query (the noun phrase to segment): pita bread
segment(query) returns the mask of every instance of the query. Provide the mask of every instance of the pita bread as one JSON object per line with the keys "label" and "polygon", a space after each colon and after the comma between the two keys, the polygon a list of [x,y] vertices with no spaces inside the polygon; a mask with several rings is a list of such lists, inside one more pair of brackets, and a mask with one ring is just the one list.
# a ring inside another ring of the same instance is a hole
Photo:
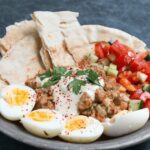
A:
{"label": "pita bread", "polygon": [[[36,11],[38,12],[34,12],[32,16],[37,26],[38,30],[40,36],[42,41],[43,47],[44,50],[48,51],[49,54],[53,65],[58,66],[71,66],[75,64],[75,63],[72,57],[67,50],[65,45],[64,42],[64,38],[62,34],[59,26],[61,21],[60,16],[52,12],[50,12],[44,11],[46,12]],[[64,21],[62,16],[62,21],[65,22],[65,19]],[[63,12],[63,17],[65,13],[66,12]],[[69,11],[69,15],[71,14]],[[73,16],[75,16],[74,14],[73,12]],[[66,21],[68,21],[67,19]]]}
{"label": "pita bread", "polygon": [[85,36],[84,32],[81,27],[76,27],[78,28],[70,29],[63,31],[64,36],[65,38],[65,42],[69,52],[71,53],[73,57],[76,62],[77,63],[81,61],[85,56],[89,55],[89,44],[88,40]]}
{"label": "pita bread", "polygon": [[44,48],[41,48],[40,53],[41,58],[44,65],[46,69],[53,68],[53,67],[50,56],[49,55],[48,51],[43,49]]}
{"label": "pita bread", "polygon": [[0,75],[3,80],[5,80],[10,83],[25,83],[26,80],[33,77],[41,71],[43,70],[43,66],[40,59],[39,55],[39,51],[41,47],[40,40],[37,34],[38,33],[33,33],[29,35],[24,37],[24,38],[15,44],[3,57],[0,62],[0,68],[4,68],[0,70]]}
{"label": "pita bread", "polygon": [[33,33],[34,33],[38,32],[36,31],[36,27],[34,22],[30,20],[31,21],[26,20],[24,21],[18,22],[13,25],[11,25],[7,27],[6,28],[6,35],[2,38],[0,40],[0,51],[2,54],[3,55],[9,50],[20,40],[24,38],[24,37]]}
{"label": "pita bread", "polygon": [[[84,57],[89,55],[93,50],[93,45],[90,44],[82,27],[78,21],[76,20],[78,19],[74,19],[73,22],[69,21],[63,24],[61,24],[60,29],[61,27],[61,32],[62,32],[64,36],[64,40],[67,48],[70,54],[72,54],[73,57],[76,63],[80,62]],[[62,17],[65,21],[65,17],[67,18],[67,14],[66,17],[65,15]],[[78,14],[76,14],[76,17],[78,17]]]}
{"label": "pita bread", "polygon": [[88,39],[90,43],[92,43],[102,41],[113,41],[118,40],[122,43],[130,47],[136,51],[139,52],[145,50],[145,48],[146,44],[142,41],[135,37],[125,32],[118,29],[106,27],[99,25],[83,25],[82,28],[84,29],[86,36]]}
{"label": "pita bread", "polygon": [[[91,47],[87,38],[85,35],[84,31],[81,26],[77,19],[78,18],[75,18],[71,20],[71,17],[70,20],[72,21],[67,20],[68,16],[66,15],[62,15],[64,16],[60,18],[64,18],[63,19],[64,24],[61,23],[60,26],[61,32],[63,33],[65,44],[69,52],[73,57],[76,63],[80,62],[84,57],[89,55]],[[73,14],[77,14],[73,16],[78,17],[78,14],[76,13]],[[61,16],[61,11],[60,14]],[[64,22],[65,21],[67,22]]]}
{"label": "pita bread", "polygon": [[68,23],[77,22],[77,18],[79,15],[79,13],[78,12],[66,11],[60,11],[58,12],[54,12],[55,14],[59,16],[60,20],[60,23]]}

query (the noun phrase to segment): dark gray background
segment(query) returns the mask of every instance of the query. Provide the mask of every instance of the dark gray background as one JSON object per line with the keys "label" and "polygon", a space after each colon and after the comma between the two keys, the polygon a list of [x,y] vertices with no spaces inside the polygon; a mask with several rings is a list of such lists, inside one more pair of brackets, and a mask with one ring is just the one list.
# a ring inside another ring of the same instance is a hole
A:
{"label": "dark gray background", "polygon": [[[81,13],[79,19],[82,24],[99,24],[116,28],[121,29],[134,35],[138,37],[146,42],[149,47],[150,45],[150,18],[149,20],[150,14],[150,0],[0,0],[0,37],[5,33],[5,26],[12,24],[17,21],[20,21],[25,19],[29,19],[32,12],[36,10],[48,10],[53,11],[68,10],[77,11]],[[24,150],[37,150],[34,148],[26,145],[9,138],[4,135],[0,133],[0,150],[17,150],[15,149]],[[139,150],[150,150],[150,142],[148,141],[144,143],[127,149],[128,150],[134,149]]]}

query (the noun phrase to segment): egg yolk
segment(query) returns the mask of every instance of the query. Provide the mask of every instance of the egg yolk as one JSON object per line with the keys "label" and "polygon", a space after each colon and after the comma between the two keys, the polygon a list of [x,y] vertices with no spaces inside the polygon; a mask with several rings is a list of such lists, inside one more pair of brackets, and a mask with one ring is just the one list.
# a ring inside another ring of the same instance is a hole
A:
{"label": "egg yolk", "polygon": [[4,98],[8,103],[9,104],[14,106],[18,106],[26,104],[29,100],[29,92],[25,90],[17,88],[12,89],[11,91],[7,92],[7,93]]}
{"label": "egg yolk", "polygon": [[68,120],[67,121],[65,127],[67,130],[72,131],[80,129],[83,129],[87,127],[88,125],[88,121],[87,117],[81,116],[83,117],[79,116],[81,117],[78,116],[73,118],[72,118]]}
{"label": "egg yolk", "polygon": [[54,114],[49,112],[43,111],[44,112],[40,111],[34,111],[28,114],[28,116],[29,118],[35,121],[43,122],[46,121],[50,121],[54,118]]}

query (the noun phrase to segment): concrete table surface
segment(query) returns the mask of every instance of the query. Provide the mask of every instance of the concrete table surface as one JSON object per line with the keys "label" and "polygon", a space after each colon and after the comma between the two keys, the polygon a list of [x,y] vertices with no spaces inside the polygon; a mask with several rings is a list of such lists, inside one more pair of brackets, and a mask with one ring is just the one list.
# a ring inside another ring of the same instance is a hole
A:
{"label": "concrete table surface", "polygon": [[[91,0],[0,0],[0,34],[1,38],[4,35],[6,26],[12,24],[17,21],[20,21],[26,19],[30,19],[30,15],[33,11],[38,10],[42,10],[57,11],[66,10],[77,11],[81,13],[79,19],[81,24],[99,24],[116,28],[121,29],[140,38],[141,39],[146,42],[150,48],[150,11],[149,12],[150,5],[150,1],[148,0]],[[0,133],[0,150],[37,150],[37,149],[24,144],[18,142]],[[125,149],[130,150],[134,149],[139,150],[150,150],[150,141],[148,141],[133,147]]]}

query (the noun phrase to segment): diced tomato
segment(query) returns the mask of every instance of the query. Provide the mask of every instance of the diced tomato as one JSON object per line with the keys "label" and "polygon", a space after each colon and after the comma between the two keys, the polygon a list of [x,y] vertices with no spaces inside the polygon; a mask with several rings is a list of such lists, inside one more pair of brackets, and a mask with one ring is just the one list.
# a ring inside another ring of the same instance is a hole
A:
{"label": "diced tomato", "polygon": [[140,99],[141,95],[142,95],[143,91],[142,89],[139,89],[133,92],[132,93],[130,96],[131,99]]}
{"label": "diced tomato", "polygon": [[109,52],[110,46],[110,44],[108,42],[102,41],[100,43],[103,50],[104,50],[105,56],[107,56]]}
{"label": "diced tomato", "polygon": [[129,65],[129,66],[132,72],[133,71],[137,71],[137,69],[139,65],[139,64],[138,60],[132,60]]}
{"label": "diced tomato", "polygon": [[120,44],[119,41],[115,41],[111,46],[109,51],[111,52],[109,53],[113,53],[116,57],[117,55],[117,57],[122,55],[122,54],[126,53],[126,49],[125,49],[124,45]]}
{"label": "diced tomato", "polygon": [[122,56],[120,55],[130,52],[132,52],[128,55],[131,56],[135,55],[135,53],[132,49],[125,45],[120,43],[117,39],[111,46],[109,50],[111,54],[112,53],[115,54],[117,56]]}
{"label": "diced tomato", "polygon": [[100,57],[100,59],[103,58],[107,57],[107,54],[108,56],[110,46],[109,43],[102,41],[103,42],[96,43],[95,46],[95,52],[99,59]]}
{"label": "diced tomato", "polygon": [[127,55],[129,54],[126,54],[119,56],[114,63],[117,65],[118,70],[120,70],[124,67],[126,66],[131,62],[132,58]]}
{"label": "diced tomato", "polygon": [[144,103],[144,105],[143,103],[144,108],[148,108],[150,112],[150,99],[147,99]]}
{"label": "diced tomato", "polygon": [[146,52],[148,51],[137,54],[136,55],[135,59],[131,61],[129,66],[130,66],[131,71],[142,71],[143,72],[148,69],[149,71],[150,69],[149,65],[150,67],[150,62],[147,62],[143,59],[147,56],[148,52]]}
{"label": "diced tomato", "polygon": [[123,86],[129,91],[131,92],[136,91],[136,90],[135,86],[131,84],[131,83],[128,79],[124,78],[121,78],[119,81],[119,83]]}
{"label": "diced tomato", "polygon": [[142,67],[145,68],[141,71],[144,73],[147,75],[148,75],[147,81],[150,83],[150,62],[146,62],[148,63],[144,66]]}
{"label": "diced tomato", "polygon": [[147,80],[149,84],[150,82],[150,73],[146,75],[148,75],[148,76]]}
{"label": "diced tomato", "polygon": [[150,93],[148,92],[143,92],[143,90],[141,89],[137,89],[137,90],[131,93],[130,98],[133,99],[139,99],[144,101],[148,99],[150,99]]}
{"label": "diced tomato", "polygon": [[133,72],[131,77],[130,78],[131,83],[135,83],[134,84],[139,82],[140,81],[138,77],[138,72]]}
{"label": "diced tomato", "polygon": [[140,81],[138,77],[138,72],[133,72],[133,73],[130,71],[123,71],[118,74],[118,78],[125,78],[129,80],[132,84],[138,83]]}
{"label": "diced tomato", "polygon": [[140,62],[140,59],[138,63],[138,61],[134,61],[131,65],[130,63],[130,67],[131,71],[139,71],[145,73],[147,75],[148,75],[147,81],[150,83],[150,62],[148,62],[144,61],[144,60]]}
{"label": "diced tomato", "polygon": [[96,42],[95,48],[95,52],[99,59],[100,58],[104,58],[105,56],[103,50],[99,44],[97,43]]}
{"label": "diced tomato", "polygon": [[115,55],[117,59],[116,59],[115,63],[117,66],[119,70],[123,68],[125,66],[129,65],[129,64],[133,59],[135,56],[135,52],[131,49],[125,45],[124,45],[120,43],[118,42],[120,41],[115,41],[111,46],[109,51],[111,51],[109,52]]}
{"label": "diced tomato", "polygon": [[98,58],[104,58],[105,56],[102,48],[100,44],[101,43],[96,43],[95,46],[95,54],[96,54]]}
{"label": "diced tomato", "polygon": [[127,78],[129,81],[131,79],[132,73],[131,71],[121,71],[123,72],[119,72],[118,77],[119,78]]}

